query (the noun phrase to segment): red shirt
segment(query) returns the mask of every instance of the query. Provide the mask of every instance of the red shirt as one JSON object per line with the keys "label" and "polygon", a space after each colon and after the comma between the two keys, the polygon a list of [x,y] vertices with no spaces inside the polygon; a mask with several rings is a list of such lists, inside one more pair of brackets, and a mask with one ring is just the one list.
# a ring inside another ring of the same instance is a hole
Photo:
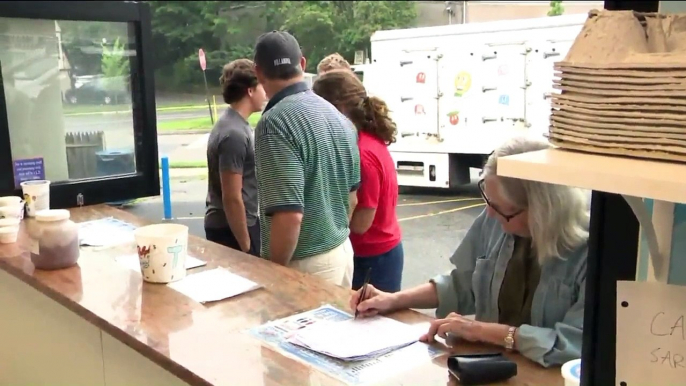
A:
{"label": "red shirt", "polygon": [[398,185],[395,164],[385,143],[373,135],[363,132],[359,132],[359,138],[358,142],[360,157],[361,184],[357,192],[358,208],[375,208],[376,210],[372,225],[363,235],[351,233],[350,238],[353,248],[356,257],[370,257],[384,254],[398,245],[401,240],[401,232],[396,213],[396,208],[398,197]]}

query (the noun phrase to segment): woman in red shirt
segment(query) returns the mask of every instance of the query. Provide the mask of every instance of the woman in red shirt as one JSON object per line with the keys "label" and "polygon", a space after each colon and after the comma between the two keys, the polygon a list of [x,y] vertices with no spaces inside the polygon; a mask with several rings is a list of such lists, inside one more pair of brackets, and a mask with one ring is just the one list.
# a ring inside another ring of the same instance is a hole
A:
{"label": "woman in red shirt", "polygon": [[396,292],[401,289],[401,285],[404,256],[401,240],[401,232],[396,213],[398,194],[397,176],[394,162],[387,147],[394,142],[397,131],[395,123],[390,119],[387,104],[377,97],[369,97],[362,83],[350,70],[335,70],[321,75],[314,84],[313,91],[331,103],[357,127],[360,158],[361,184],[357,194],[358,203],[354,210],[350,224],[351,233],[350,237],[354,252],[354,266],[353,289],[357,290],[362,286],[367,272],[370,268],[370,283],[386,292]]}

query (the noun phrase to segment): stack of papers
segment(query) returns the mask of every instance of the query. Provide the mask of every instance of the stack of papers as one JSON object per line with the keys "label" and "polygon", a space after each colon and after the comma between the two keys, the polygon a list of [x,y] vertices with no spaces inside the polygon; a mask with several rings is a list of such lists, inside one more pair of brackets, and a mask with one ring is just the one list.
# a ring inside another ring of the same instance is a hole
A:
{"label": "stack of papers", "polygon": [[336,322],[325,322],[317,323],[299,330],[289,339],[290,343],[303,347],[328,356],[345,361],[363,361],[379,357],[417,342],[422,333],[418,329],[403,323],[387,318],[378,316],[373,318],[363,319],[354,319]]}
{"label": "stack of papers", "polygon": [[132,224],[110,217],[101,219],[78,223],[79,231],[80,246],[99,247],[109,247],[122,244],[132,243],[135,241],[134,234],[136,227]]}
{"label": "stack of papers", "polygon": [[232,273],[225,269],[220,268],[214,269],[188,275],[180,281],[167,284],[167,286],[179,292],[200,303],[213,302],[229,298],[260,288],[259,284]]}

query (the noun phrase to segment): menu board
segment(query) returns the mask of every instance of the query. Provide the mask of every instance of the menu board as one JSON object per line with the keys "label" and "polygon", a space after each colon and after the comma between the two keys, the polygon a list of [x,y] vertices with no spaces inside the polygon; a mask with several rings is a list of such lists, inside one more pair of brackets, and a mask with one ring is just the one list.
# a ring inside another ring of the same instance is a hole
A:
{"label": "menu board", "polygon": [[655,282],[617,281],[617,328],[616,351],[616,385],[621,386],[657,385],[670,386],[679,386],[686,385],[686,286],[671,285]]}

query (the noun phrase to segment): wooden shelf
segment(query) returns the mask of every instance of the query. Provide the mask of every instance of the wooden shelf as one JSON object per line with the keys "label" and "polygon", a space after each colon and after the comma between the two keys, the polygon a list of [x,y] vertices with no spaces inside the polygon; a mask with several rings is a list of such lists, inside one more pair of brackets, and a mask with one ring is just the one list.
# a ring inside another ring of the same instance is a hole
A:
{"label": "wooden shelf", "polygon": [[577,187],[585,189],[649,198],[678,203],[686,203],[686,164],[597,155],[558,149],[549,149],[504,157],[498,160],[498,175],[529,180]]}

